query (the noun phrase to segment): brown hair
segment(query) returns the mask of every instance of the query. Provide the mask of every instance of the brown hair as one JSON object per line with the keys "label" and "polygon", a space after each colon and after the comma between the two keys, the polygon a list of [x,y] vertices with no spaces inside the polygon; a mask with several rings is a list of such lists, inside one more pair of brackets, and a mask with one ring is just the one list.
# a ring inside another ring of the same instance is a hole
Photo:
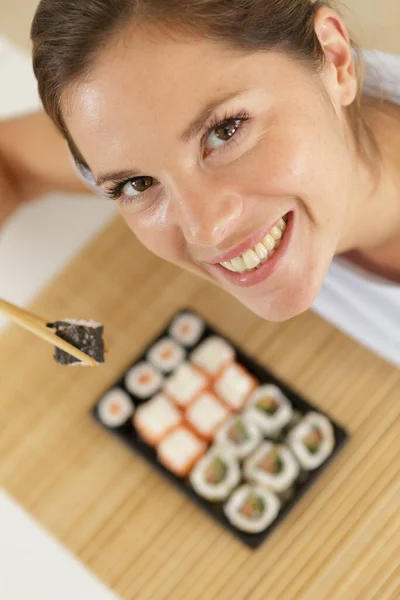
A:
{"label": "brown hair", "polygon": [[[44,109],[68,141],[74,155],[83,165],[87,166],[69,135],[64,123],[61,108],[61,98],[64,90],[80,77],[88,74],[95,59],[104,46],[125,30],[128,24],[156,25],[170,32],[176,31],[225,43],[236,49],[247,51],[277,50],[281,51],[318,69],[323,65],[324,55],[314,28],[315,15],[321,6],[332,6],[330,0],[41,0],[32,24],[31,35],[33,46],[33,65]],[[366,134],[370,138],[367,125],[363,121],[360,111],[360,98],[349,107],[349,115],[357,144],[363,149]]]}

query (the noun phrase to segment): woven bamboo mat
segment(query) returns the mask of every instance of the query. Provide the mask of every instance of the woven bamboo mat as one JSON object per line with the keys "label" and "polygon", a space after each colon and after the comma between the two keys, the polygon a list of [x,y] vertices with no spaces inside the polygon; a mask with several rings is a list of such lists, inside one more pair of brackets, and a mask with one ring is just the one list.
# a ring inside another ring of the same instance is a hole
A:
{"label": "woven bamboo mat", "polygon": [[[51,348],[15,327],[8,329],[0,339],[0,484],[124,599],[170,600],[392,600],[400,598],[400,376],[396,369],[373,356],[310,312],[281,325],[264,323],[220,290],[155,258],[141,247],[119,219],[89,245],[37,300],[32,308],[49,318],[77,317],[92,318],[105,323],[107,343],[112,351],[105,366],[97,369],[57,367],[51,357]],[[328,411],[348,428],[353,436],[346,449],[259,551],[253,552],[244,547],[92,421],[88,413],[96,397],[103,391],[181,305],[192,306],[318,406]]]}

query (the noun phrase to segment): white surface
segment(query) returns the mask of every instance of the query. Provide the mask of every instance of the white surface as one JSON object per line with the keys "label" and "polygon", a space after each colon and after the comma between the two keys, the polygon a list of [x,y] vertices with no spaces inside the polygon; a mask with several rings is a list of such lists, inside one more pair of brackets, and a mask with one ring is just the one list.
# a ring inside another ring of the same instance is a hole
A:
{"label": "white surface", "polygon": [[[84,245],[109,222],[115,211],[112,204],[100,198],[85,195],[81,196],[58,195],[52,195],[24,207],[12,217],[5,227],[0,231],[0,296],[10,301],[24,306],[59,272]],[[30,64],[30,58],[12,46],[0,35],[0,81],[2,82],[0,96],[0,118],[28,112],[37,109],[40,105],[36,89],[36,84]],[[0,330],[5,324],[5,320],[0,318]]]}
{"label": "white surface", "polygon": [[0,489],[0,599],[8,600],[117,600],[117,597],[76,560],[71,554],[26,514],[5,492]]}

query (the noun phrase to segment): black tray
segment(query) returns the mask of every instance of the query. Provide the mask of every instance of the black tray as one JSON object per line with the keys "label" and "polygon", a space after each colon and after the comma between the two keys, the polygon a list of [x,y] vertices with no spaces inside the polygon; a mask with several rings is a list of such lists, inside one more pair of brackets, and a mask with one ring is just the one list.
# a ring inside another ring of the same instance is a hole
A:
{"label": "black tray", "polygon": [[[172,316],[165,328],[125,370],[121,377],[116,380],[101,396],[94,407],[92,413],[97,422],[110,433],[122,441],[137,454],[141,455],[145,459],[171,483],[249,547],[254,549],[259,547],[272,532],[284,519],[325,470],[345,445],[349,436],[345,429],[330,418],[328,414],[314,406],[300,396],[281,380],[274,376],[270,371],[244,352],[226,336],[205,322],[204,318],[193,310],[184,308]],[[144,360],[149,349],[161,338],[167,336],[169,327],[173,319],[180,314],[189,312],[198,315],[206,324],[204,332],[199,341],[187,353],[192,352],[207,336],[216,335],[225,339],[236,350],[236,360],[241,364],[262,383],[271,383],[277,385],[291,402],[295,411],[304,412],[315,411],[327,417],[330,421],[334,429],[335,439],[335,446],[333,452],[319,468],[303,476],[303,480],[295,484],[293,496],[283,504],[277,517],[269,527],[260,533],[252,534],[237,530],[227,519],[222,509],[223,503],[213,503],[198,496],[191,487],[187,480],[176,476],[158,462],[155,450],[144,442],[139,436],[131,421],[118,428],[112,429],[105,426],[99,419],[97,413],[97,404],[108,391],[116,387],[122,388],[133,400],[136,406],[144,401],[134,396],[125,388],[124,381],[125,375],[135,364]]]}

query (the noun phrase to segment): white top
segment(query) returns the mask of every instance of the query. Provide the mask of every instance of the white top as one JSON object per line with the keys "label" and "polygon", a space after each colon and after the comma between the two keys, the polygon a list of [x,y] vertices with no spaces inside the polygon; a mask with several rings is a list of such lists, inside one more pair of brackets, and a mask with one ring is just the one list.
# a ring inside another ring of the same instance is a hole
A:
{"label": "white top", "polygon": [[[317,313],[355,339],[394,364],[400,367],[400,285],[375,275],[341,258],[334,258],[319,295],[313,306]],[[365,92],[369,95],[379,97],[383,96],[400,105],[400,55],[393,55],[372,51],[365,51],[364,56],[366,63]]]}
{"label": "white top", "polygon": [[[400,286],[354,265],[342,258],[335,258],[330,267],[322,288],[312,308],[317,313],[356,340],[395,365],[400,366]],[[390,55],[382,52],[365,50],[363,54],[366,65],[364,92],[371,96],[388,98],[393,102],[400,104],[400,55]],[[92,187],[94,182],[90,172],[81,172],[81,174]]]}

